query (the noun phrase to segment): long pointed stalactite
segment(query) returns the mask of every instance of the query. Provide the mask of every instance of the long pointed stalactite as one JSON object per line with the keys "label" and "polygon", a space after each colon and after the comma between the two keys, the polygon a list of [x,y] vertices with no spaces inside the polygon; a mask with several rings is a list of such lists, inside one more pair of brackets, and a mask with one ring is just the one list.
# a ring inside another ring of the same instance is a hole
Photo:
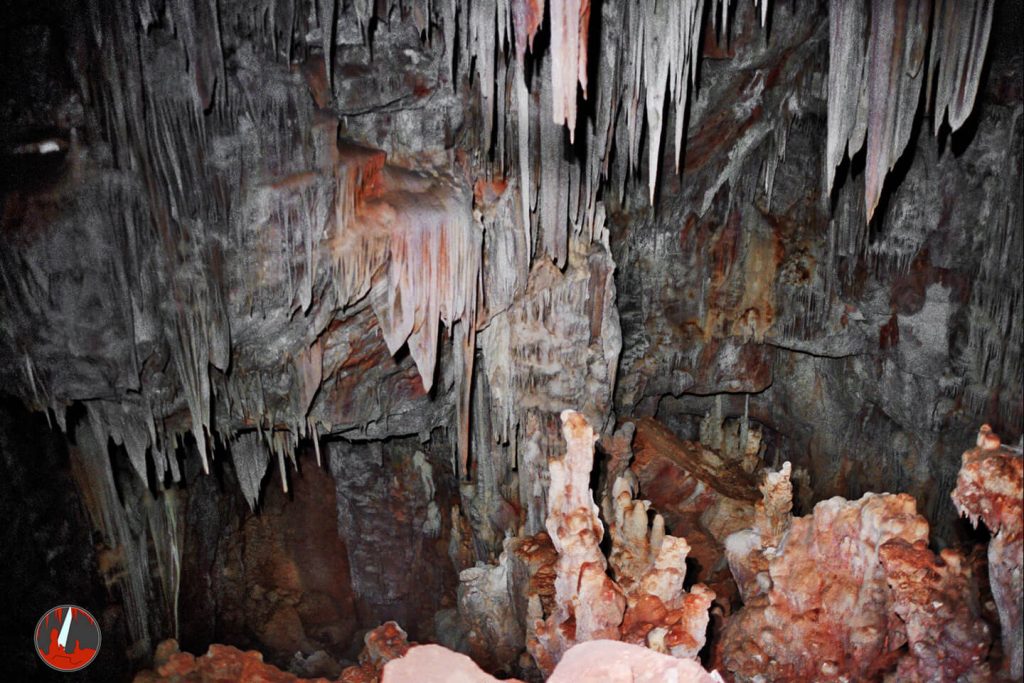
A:
{"label": "long pointed stalactite", "polygon": [[936,136],[945,121],[953,132],[963,126],[974,107],[992,23],[994,0],[962,2],[922,0],[903,2],[895,0],[831,1],[830,13],[829,119],[826,185],[831,194],[836,169],[846,156],[853,157],[866,143],[865,204],[867,221],[873,219],[887,177],[906,150],[914,124],[923,108],[933,111]]}

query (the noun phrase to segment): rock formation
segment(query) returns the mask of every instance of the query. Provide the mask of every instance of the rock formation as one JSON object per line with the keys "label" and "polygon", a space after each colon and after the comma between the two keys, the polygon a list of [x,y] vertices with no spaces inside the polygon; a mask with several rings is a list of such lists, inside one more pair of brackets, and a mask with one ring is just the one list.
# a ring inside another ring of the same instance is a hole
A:
{"label": "rock formation", "polygon": [[[916,511],[915,501],[907,495],[867,494],[857,502],[834,498],[817,504],[811,515],[791,519],[788,531],[780,544],[769,535],[761,539],[761,533],[779,526],[770,522],[753,534],[729,539],[728,544],[737,550],[748,550],[748,554],[730,553],[730,564],[737,567],[737,581],[745,595],[746,605],[726,623],[718,653],[723,668],[738,680],[827,680],[845,677],[863,679],[882,674],[906,639],[904,628],[896,625],[892,599],[884,566],[879,562],[879,548],[892,539],[911,544],[921,541],[927,543],[928,524]],[[781,508],[771,501],[778,486],[766,487],[765,520],[771,520],[772,512]],[[760,546],[751,548],[750,538],[760,538]],[[790,643],[805,644],[795,648]]]}
{"label": "rock formation", "polygon": [[1024,545],[1024,522],[1022,518],[1024,503],[1024,461],[1019,450],[1015,452],[1004,446],[988,425],[983,425],[978,433],[977,446],[964,452],[959,476],[952,497],[959,511],[976,526],[980,520],[994,533],[988,547],[988,568],[992,594],[998,610],[1003,648],[1011,678],[1018,679],[1024,676]]}
{"label": "rock formation", "polygon": [[622,590],[606,573],[608,564],[599,547],[605,533],[590,487],[590,477],[593,464],[595,436],[593,429],[581,414],[566,410],[561,416],[566,447],[564,457],[549,460],[550,482],[546,527],[558,556],[555,566],[555,590],[553,612],[541,621],[539,598],[531,598],[530,615],[534,621],[528,635],[528,648],[541,670],[550,673],[566,651],[576,643],[600,639],[618,639],[627,602]]}
{"label": "rock formation", "polygon": [[706,672],[698,663],[688,659],[680,659],[655,652],[647,648],[615,641],[600,640],[580,644],[569,650],[548,680],[554,683],[572,683],[589,680],[611,683],[654,683],[658,681],[677,681],[681,683],[713,683],[723,681],[718,674]]}

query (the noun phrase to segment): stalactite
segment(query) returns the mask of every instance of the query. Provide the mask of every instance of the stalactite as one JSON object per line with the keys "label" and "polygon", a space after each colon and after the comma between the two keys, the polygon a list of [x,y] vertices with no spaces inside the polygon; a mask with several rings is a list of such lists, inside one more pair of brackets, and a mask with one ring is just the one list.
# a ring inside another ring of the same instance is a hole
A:
{"label": "stalactite", "polygon": [[947,119],[951,129],[956,132],[965,122],[973,110],[989,40],[995,0],[973,0],[969,2],[950,0],[936,0],[930,53],[929,102],[933,83],[935,88],[934,104],[936,136],[943,119]]}
{"label": "stalactite", "polygon": [[576,121],[577,81],[582,88],[585,98],[587,93],[587,42],[590,14],[590,0],[551,0],[549,4],[549,15],[551,22],[551,57],[552,61],[550,79],[552,94],[552,120],[558,125],[567,124],[571,142],[575,137]]}
{"label": "stalactite", "polygon": [[867,16],[861,3],[841,0],[831,0],[829,8],[829,38],[831,49],[828,82],[828,120],[826,161],[827,191],[831,194],[837,168],[847,154],[851,157],[862,148],[867,129],[867,94],[865,88],[865,48],[867,36]]}
{"label": "stalactite", "polygon": [[869,130],[865,176],[865,198],[869,222],[880,200],[886,175],[893,169],[909,142],[924,80],[928,23],[931,0],[913,0],[906,2],[879,0],[872,3],[870,36],[866,67],[867,81],[867,119]]}
{"label": "stalactite", "polygon": [[832,1],[830,8],[829,124],[826,158],[826,191],[832,192],[836,170],[847,154],[852,157],[866,143],[865,197],[866,220],[871,220],[880,200],[885,181],[907,147],[922,100],[922,85],[929,84],[924,100],[930,105],[934,83],[936,134],[946,116],[953,131],[962,126],[973,109],[987,47],[994,3],[990,0],[945,1],[919,0],[900,2],[893,0],[867,0],[851,2]]}
{"label": "stalactite", "polygon": [[257,431],[250,431],[239,434],[230,442],[229,447],[236,474],[243,494],[251,509],[255,510],[260,494],[261,483],[269,463],[269,453],[264,442]]}
{"label": "stalactite", "polygon": [[[318,17],[322,34],[322,41],[328,89],[333,91],[334,55],[336,21],[338,5],[338,0],[317,0]],[[358,17],[363,3],[356,3]],[[365,31],[365,23],[360,21],[361,28]]]}
{"label": "stalactite", "polygon": [[[111,566],[112,574],[106,578],[110,589],[116,587],[124,604],[124,613],[130,638],[139,653],[147,653],[151,650],[148,600],[149,578],[145,535],[140,540],[133,534],[126,511],[121,502],[107,450],[107,434],[101,421],[91,416],[88,424],[80,424],[76,429],[77,448],[71,452],[71,467],[76,486],[93,525],[109,552],[119,559],[119,565]],[[167,539],[156,539],[163,543]]]}

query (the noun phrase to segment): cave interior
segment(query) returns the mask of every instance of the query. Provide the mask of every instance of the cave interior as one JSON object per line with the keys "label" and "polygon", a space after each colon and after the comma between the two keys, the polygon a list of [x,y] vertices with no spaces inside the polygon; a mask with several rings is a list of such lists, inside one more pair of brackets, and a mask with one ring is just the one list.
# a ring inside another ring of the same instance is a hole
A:
{"label": "cave interior", "polygon": [[76,681],[578,682],[1024,681],[1022,462],[1024,415],[1024,4],[1005,0],[9,0],[0,14],[0,517],[0,672],[4,680],[69,680],[52,663],[77,651],[50,626],[94,621],[103,639]]}

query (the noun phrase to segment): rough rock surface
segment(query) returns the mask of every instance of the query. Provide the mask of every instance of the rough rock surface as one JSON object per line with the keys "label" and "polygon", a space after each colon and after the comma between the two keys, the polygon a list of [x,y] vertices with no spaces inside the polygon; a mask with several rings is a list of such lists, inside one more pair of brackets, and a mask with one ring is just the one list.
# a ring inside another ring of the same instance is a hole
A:
{"label": "rough rock surface", "polygon": [[[183,559],[182,604],[205,606],[182,609],[182,647],[199,649],[207,639],[260,650],[267,661],[285,667],[298,651],[308,657],[321,650],[335,660],[343,659],[360,624],[356,610],[347,545],[339,533],[333,504],[335,490],[331,475],[308,456],[301,458],[302,470],[291,477],[292,498],[283,493],[275,475],[271,476],[257,516],[241,503],[223,511],[223,529],[238,525],[238,533],[222,534],[214,542],[209,558],[198,554]],[[217,492],[197,491],[196,499],[187,501],[194,514],[213,501],[201,499],[207,495],[215,499]],[[194,519],[188,529],[190,534],[212,524]],[[206,574],[215,577],[209,584],[201,579]]]}
{"label": "rough rock surface", "polygon": [[837,495],[854,500],[867,491],[906,491],[917,498],[940,546],[968,537],[946,495],[956,479],[960,452],[980,422],[989,422],[1012,443],[1024,427],[1021,360],[1023,275],[1009,262],[1024,250],[1020,188],[1022,168],[1021,64],[1010,6],[995,3],[990,76],[982,85],[971,124],[954,134],[927,123],[916,127],[869,229],[864,217],[864,172],[859,158],[841,167],[830,197],[820,183],[826,148],[822,141],[833,134],[832,95],[857,98],[856,92],[831,89],[826,104],[828,20],[824,5],[773,2],[770,39],[765,41],[752,3],[738,4],[729,43],[706,46],[699,93],[690,109],[682,177],[677,180],[665,162],[655,211],[647,212],[644,186],[608,212],[624,346],[615,402],[619,415],[655,416],[682,437],[696,441],[698,424],[721,397],[727,418],[745,414],[765,429],[766,458],[774,468],[787,460],[810,477],[798,493],[798,511],[808,513],[815,502]]}
{"label": "rough rock surface", "polygon": [[904,494],[867,494],[857,502],[835,498],[816,504],[812,515],[794,518],[780,546],[761,546],[760,553],[751,553],[768,567],[748,567],[736,580],[742,586],[750,582],[742,577],[755,576],[761,593],[751,595],[747,604],[728,621],[716,652],[716,662],[737,681],[770,680],[837,680],[843,677],[864,679],[879,675],[890,667],[908,636],[895,615],[885,569],[879,561],[879,548],[891,540],[928,543],[928,523],[917,513],[914,499]]}
{"label": "rough rock surface", "polygon": [[457,576],[447,558],[451,491],[444,485],[451,479],[440,474],[444,468],[450,473],[452,464],[437,459],[437,453],[415,439],[397,439],[384,443],[377,441],[364,442],[332,441],[327,446],[337,499],[337,531],[345,542],[359,622],[364,627],[371,627],[387,620],[394,620],[405,625],[416,639],[425,640],[432,634],[435,611],[454,603]]}
{"label": "rough rock surface", "polygon": [[302,679],[263,662],[262,654],[256,651],[244,652],[234,647],[216,644],[211,645],[205,655],[197,657],[187,652],[179,651],[177,643],[171,639],[161,643],[158,647],[154,662],[155,670],[143,671],[135,676],[134,683],[153,683],[187,681],[198,683],[215,683],[223,681],[261,681],[265,683],[294,683],[307,680],[319,683],[328,683],[326,678]]}
{"label": "rough rock surface", "polygon": [[[646,648],[614,641],[599,640],[574,646],[548,680],[563,683],[583,681],[658,683],[670,680],[680,683],[720,683],[722,679],[715,673],[708,673],[698,663],[656,653]],[[135,683],[153,683],[184,681],[199,683],[222,683],[226,681],[260,681],[266,683],[296,683],[303,680],[312,683],[329,683],[327,678],[300,678],[264,663],[260,654],[254,651],[244,652],[233,647],[214,644],[205,655],[199,657],[180,651],[175,641],[169,639],[158,646],[155,658],[155,670],[139,672],[134,679]],[[491,683],[499,680],[485,673],[469,657],[437,645],[407,645],[376,667],[351,667],[343,672],[335,683]],[[505,678],[513,683],[522,683],[518,679]]]}
{"label": "rough rock surface", "polygon": [[984,681],[992,679],[986,659],[991,643],[990,629],[982,617],[975,581],[970,565],[962,555],[951,549],[942,550],[941,559],[936,558],[925,542],[919,541],[912,545],[900,539],[886,541],[879,549],[880,560],[885,570],[886,580],[892,591],[893,609],[903,622],[908,644],[908,654],[900,658],[895,675],[898,681]]}
{"label": "rough rock surface", "polygon": [[960,472],[952,498],[961,514],[970,518],[975,527],[980,519],[993,533],[987,552],[990,583],[1002,630],[1001,635],[1009,675],[1017,680],[1024,675],[1024,561],[1024,466],[1021,453],[1004,447],[988,425],[983,425],[978,435],[977,447],[964,452]]}

